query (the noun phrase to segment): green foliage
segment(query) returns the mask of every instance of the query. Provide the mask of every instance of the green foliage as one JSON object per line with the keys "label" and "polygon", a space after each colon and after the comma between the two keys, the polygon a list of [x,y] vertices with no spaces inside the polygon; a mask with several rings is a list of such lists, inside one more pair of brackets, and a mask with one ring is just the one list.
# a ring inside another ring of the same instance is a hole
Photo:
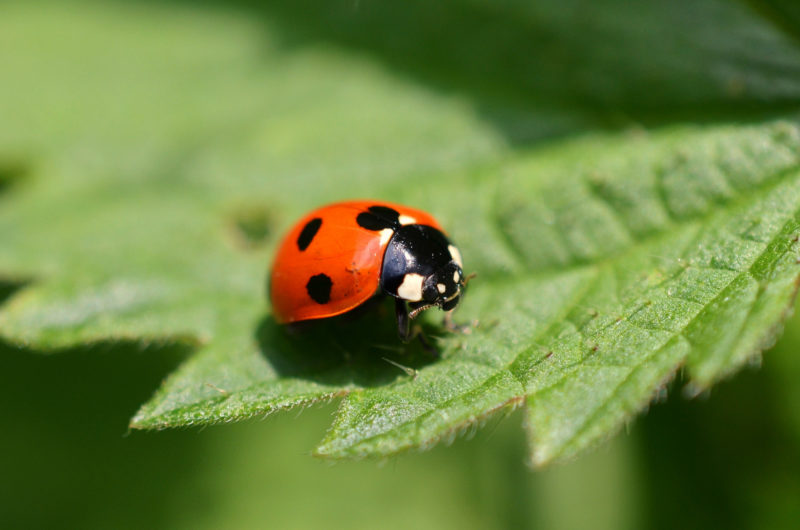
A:
{"label": "green foliage", "polygon": [[[0,86],[4,120],[0,140],[0,297],[12,296],[0,310],[0,334],[12,342],[48,352],[98,342],[176,343],[192,353],[131,420],[136,429],[198,425],[242,419],[344,396],[333,426],[315,452],[335,458],[386,455],[451,438],[498,412],[524,407],[534,464],[568,458],[608,436],[646,406],[681,366],[687,369],[690,393],[700,392],[749,361],[774,340],[796,291],[800,200],[800,133],[789,108],[797,101],[800,51],[782,27],[742,5],[705,0],[663,7],[661,3],[575,2],[526,5],[463,1],[448,6],[370,4],[354,11],[336,2],[318,10],[307,4],[237,4],[250,18],[220,7],[121,3],[108,6],[11,3],[0,8],[0,53],[7,81]],[[480,322],[470,335],[445,335],[431,313],[424,323],[443,353],[440,360],[399,344],[386,306],[350,322],[323,322],[293,336],[273,322],[262,292],[269,258],[282,232],[310,206],[356,195],[390,199],[430,210],[450,229],[470,269],[479,272],[457,317]],[[753,123],[674,125],[674,121],[745,121]],[[654,128],[621,127],[634,121]]]}
{"label": "green foliage", "polygon": [[[526,401],[534,460],[540,464],[575,453],[616,428],[645,405],[680,366],[686,364],[694,386],[700,390],[741,365],[775,338],[773,328],[784,316],[796,290],[800,193],[797,129],[781,126],[697,134],[680,129],[655,141],[630,139],[616,144],[591,140],[508,167],[509,177],[499,188],[496,210],[486,213],[480,232],[496,231],[495,247],[506,247],[509,263],[491,267],[501,254],[486,247],[487,239],[465,238],[465,252],[488,274],[472,292],[461,315],[489,324],[470,337],[447,338],[445,359],[420,371],[417,377],[387,386],[350,393],[319,453],[334,455],[384,454],[431,443],[502,408]],[[582,162],[572,163],[574,150],[593,161],[590,169]],[[477,211],[476,205],[463,204],[466,219]]]}

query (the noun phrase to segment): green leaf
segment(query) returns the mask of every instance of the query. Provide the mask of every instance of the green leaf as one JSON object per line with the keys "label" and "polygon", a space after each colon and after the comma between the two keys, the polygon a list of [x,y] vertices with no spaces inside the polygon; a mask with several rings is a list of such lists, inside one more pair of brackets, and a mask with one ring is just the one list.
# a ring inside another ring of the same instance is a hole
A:
{"label": "green leaf", "polygon": [[[388,454],[412,447],[425,446],[477,422],[498,410],[525,404],[534,462],[540,464],[571,456],[612,432],[648,403],[682,365],[687,368],[694,389],[703,389],[742,365],[770,344],[795,295],[800,268],[797,264],[800,204],[799,135],[795,126],[780,124],[771,127],[706,131],[674,130],[654,138],[623,138],[608,142],[592,138],[506,166],[508,176],[496,190],[496,207],[477,219],[496,230],[516,261],[505,271],[482,262],[479,269],[491,271],[470,292],[461,315],[488,323],[466,338],[448,338],[446,359],[397,384],[350,393],[318,454],[334,456]],[[465,256],[482,261],[485,240],[466,238]]]}
{"label": "green leaf", "polygon": [[[387,455],[449,439],[499,412],[524,407],[535,464],[571,457],[614,432],[650,402],[681,367],[686,369],[689,393],[697,393],[742,366],[774,340],[797,288],[800,193],[800,133],[787,108],[799,100],[800,49],[781,29],[739,4],[704,0],[667,8],[657,1],[629,10],[619,2],[541,2],[531,6],[463,1],[444,7],[369,3],[355,12],[336,3],[314,10],[307,4],[240,5],[256,18],[223,7],[146,4],[49,4],[46,10],[22,2],[0,6],[0,57],[5,75],[0,91],[4,121],[0,133],[0,294],[0,336],[49,353],[84,343],[180,342],[193,351],[131,421],[139,429],[229,422],[344,396],[333,426],[315,452],[332,458]],[[342,198],[366,196],[404,202],[434,212],[459,243],[468,269],[478,272],[457,318],[480,323],[466,336],[443,333],[436,314],[424,315],[424,326],[443,352],[439,360],[398,342],[390,308],[380,304],[357,320],[319,323],[293,334],[275,324],[263,294],[269,259],[285,228],[310,207]],[[669,125],[688,116],[693,122],[732,117],[752,119],[751,125]],[[608,130],[628,119],[659,127],[628,132]],[[480,33],[480,45],[462,37]]]}

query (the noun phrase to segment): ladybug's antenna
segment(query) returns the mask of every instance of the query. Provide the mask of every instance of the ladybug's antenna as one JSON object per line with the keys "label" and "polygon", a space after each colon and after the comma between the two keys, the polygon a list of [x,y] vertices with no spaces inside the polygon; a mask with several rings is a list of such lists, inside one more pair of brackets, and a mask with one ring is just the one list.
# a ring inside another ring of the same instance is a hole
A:
{"label": "ladybug's antenna", "polygon": [[422,306],[415,309],[409,312],[409,317],[410,319],[414,319],[418,314],[430,308],[435,306],[437,304],[428,304],[423,306]]}

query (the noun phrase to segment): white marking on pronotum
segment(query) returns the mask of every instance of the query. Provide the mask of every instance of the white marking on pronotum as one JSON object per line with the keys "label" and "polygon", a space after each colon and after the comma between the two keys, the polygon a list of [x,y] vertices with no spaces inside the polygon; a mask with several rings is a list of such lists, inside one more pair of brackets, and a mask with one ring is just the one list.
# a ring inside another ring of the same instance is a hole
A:
{"label": "white marking on pronotum", "polygon": [[416,219],[410,216],[406,215],[400,215],[398,218],[399,223],[402,225],[416,224]]}
{"label": "white marking on pronotum", "polygon": [[394,232],[392,229],[388,228],[384,229],[379,232],[380,236],[380,245],[383,246],[388,243],[389,240],[392,236]]}
{"label": "white marking on pronotum", "polygon": [[441,283],[438,283],[437,285],[437,289],[440,294],[444,294],[446,290],[446,288],[445,284]]}
{"label": "white marking on pronotum", "polygon": [[452,259],[461,267],[463,268],[462,258],[460,253],[458,249],[453,245],[449,245],[448,248],[450,254]]}
{"label": "white marking on pronotum", "polygon": [[453,277],[453,279],[454,283],[458,284],[460,280],[460,275],[458,271],[455,271]]}
{"label": "white marking on pronotum", "polygon": [[420,301],[422,298],[422,286],[424,278],[422,275],[414,273],[405,274],[403,281],[396,291],[399,297],[409,301]]}

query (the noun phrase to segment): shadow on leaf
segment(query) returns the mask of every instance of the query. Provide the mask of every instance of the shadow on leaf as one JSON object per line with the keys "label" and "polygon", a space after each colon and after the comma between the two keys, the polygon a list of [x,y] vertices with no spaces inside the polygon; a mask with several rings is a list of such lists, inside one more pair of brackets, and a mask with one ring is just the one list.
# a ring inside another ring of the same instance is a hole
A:
{"label": "shadow on leaf", "polygon": [[[286,326],[278,324],[271,315],[263,318],[259,324],[256,335],[261,352],[280,376],[305,379],[328,385],[371,387],[384,385],[394,381],[400,376],[413,376],[413,372],[437,360],[436,356],[425,351],[418,340],[404,345],[399,339],[394,318],[393,301],[385,299],[375,299],[375,301],[344,315],[327,319],[304,322]],[[437,329],[423,325],[426,335],[432,337]]]}

